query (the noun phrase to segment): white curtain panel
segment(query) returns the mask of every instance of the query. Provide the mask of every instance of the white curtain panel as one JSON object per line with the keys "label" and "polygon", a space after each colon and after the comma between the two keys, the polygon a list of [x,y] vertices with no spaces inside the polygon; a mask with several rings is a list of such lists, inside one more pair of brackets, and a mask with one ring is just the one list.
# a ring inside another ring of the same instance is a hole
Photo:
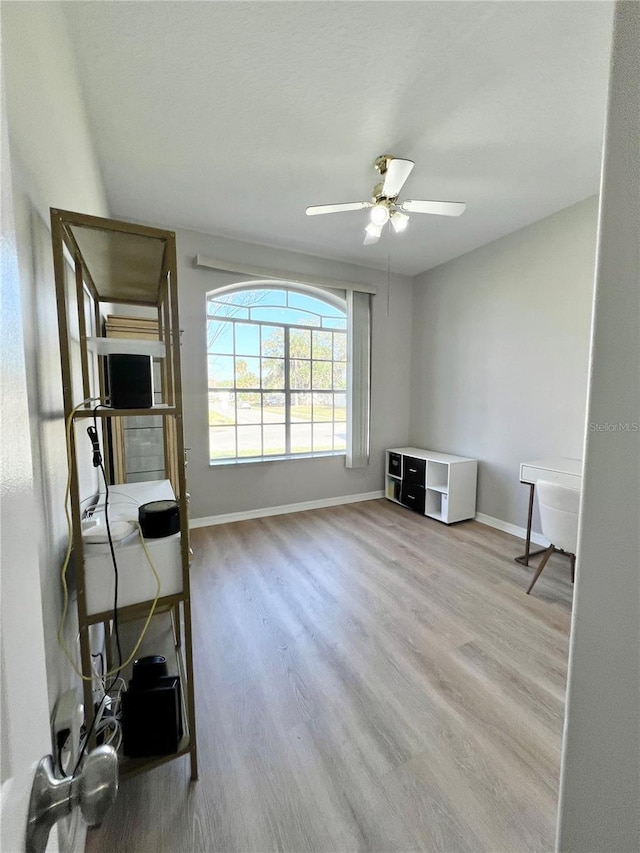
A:
{"label": "white curtain panel", "polygon": [[347,403],[347,449],[345,463],[347,468],[366,467],[369,463],[370,439],[370,397],[371,375],[371,297],[369,293],[352,290],[346,293],[348,326]]}

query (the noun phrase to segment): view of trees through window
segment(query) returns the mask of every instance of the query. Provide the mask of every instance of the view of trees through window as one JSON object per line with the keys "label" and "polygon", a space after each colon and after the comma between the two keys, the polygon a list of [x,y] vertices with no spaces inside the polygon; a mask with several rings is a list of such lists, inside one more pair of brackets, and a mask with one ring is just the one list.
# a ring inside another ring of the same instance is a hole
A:
{"label": "view of trees through window", "polygon": [[343,300],[318,298],[307,293],[275,288],[241,290],[207,296],[208,402],[210,446],[210,461],[239,458],[258,458],[321,453],[343,453],[346,448],[346,318]]}

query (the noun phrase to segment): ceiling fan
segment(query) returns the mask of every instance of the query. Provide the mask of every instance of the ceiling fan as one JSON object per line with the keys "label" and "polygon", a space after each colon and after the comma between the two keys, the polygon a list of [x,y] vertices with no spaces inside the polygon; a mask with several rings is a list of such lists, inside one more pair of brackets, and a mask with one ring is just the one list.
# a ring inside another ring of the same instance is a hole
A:
{"label": "ceiling fan", "polygon": [[425,213],[449,216],[460,216],[467,206],[462,202],[415,200],[407,200],[399,203],[397,199],[400,192],[415,165],[413,161],[399,158],[384,153],[375,160],[374,166],[382,177],[382,181],[374,187],[371,201],[309,206],[305,209],[308,216],[366,209],[371,209],[370,221],[365,230],[364,245],[378,242],[385,225],[390,222],[395,232],[400,233],[406,229],[409,219],[408,213]]}

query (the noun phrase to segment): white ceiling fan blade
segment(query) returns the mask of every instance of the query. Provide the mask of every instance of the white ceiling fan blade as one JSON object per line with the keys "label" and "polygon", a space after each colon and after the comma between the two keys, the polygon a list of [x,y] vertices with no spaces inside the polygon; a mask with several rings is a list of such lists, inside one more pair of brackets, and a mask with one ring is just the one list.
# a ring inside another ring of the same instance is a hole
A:
{"label": "white ceiling fan blade", "polygon": [[324,205],[319,205],[311,206],[306,208],[306,214],[309,216],[332,213],[360,210],[372,207],[372,202],[364,202],[343,203]]}
{"label": "white ceiling fan blade", "polygon": [[402,210],[413,213],[423,213],[450,216],[458,216],[462,214],[466,207],[466,203],[461,202],[441,201],[411,200],[406,200],[400,206]]}
{"label": "white ceiling fan blade", "polygon": [[384,175],[382,194],[388,198],[394,198],[398,195],[412,170],[415,165],[413,161],[396,158],[389,161],[387,169]]}

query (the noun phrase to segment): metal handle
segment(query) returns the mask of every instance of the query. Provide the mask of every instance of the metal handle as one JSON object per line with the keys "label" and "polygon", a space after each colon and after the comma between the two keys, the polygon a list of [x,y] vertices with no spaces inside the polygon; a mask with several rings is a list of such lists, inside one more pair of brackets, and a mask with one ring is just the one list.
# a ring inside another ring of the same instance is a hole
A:
{"label": "metal handle", "polygon": [[98,826],[115,800],[118,788],[118,761],[116,752],[111,746],[103,745],[93,750],[86,758],[81,771],[73,777],[55,778],[52,756],[46,756],[40,761],[35,774],[30,797],[25,845],[26,853],[44,853],[52,826],[78,806],[88,826]]}
{"label": "metal handle", "polygon": [[409,468],[409,473],[417,473],[417,469],[413,468]]}

